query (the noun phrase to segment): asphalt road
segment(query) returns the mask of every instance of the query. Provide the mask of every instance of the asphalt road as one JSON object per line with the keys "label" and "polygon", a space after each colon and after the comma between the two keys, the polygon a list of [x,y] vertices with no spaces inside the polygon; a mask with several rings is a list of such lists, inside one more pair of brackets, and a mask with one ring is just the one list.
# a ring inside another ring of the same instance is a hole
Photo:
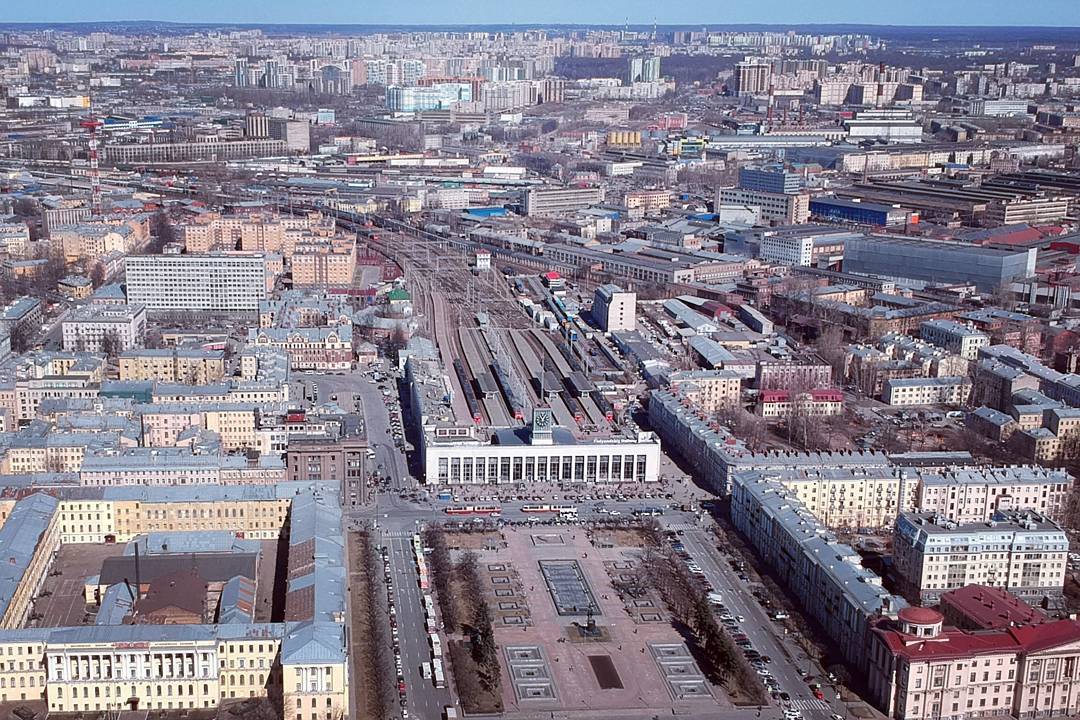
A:
{"label": "asphalt road", "polygon": [[693,559],[701,568],[714,590],[722,595],[723,602],[730,614],[746,618],[739,625],[740,631],[747,635],[756,650],[772,659],[768,669],[776,679],[781,689],[791,695],[792,705],[807,718],[828,718],[832,713],[844,714],[844,709],[824,682],[825,702],[815,699],[803,677],[808,674],[815,675],[821,682],[823,674],[820,668],[814,666],[793,640],[785,638],[782,626],[769,618],[744,581],[739,580],[737,574],[722,558],[709,532],[703,528],[685,529],[681,540]]}
{"label": "asphalt road", "polygon": [[449,689],[435,688],[433,681],[422,677],[421,664],[432,660],[423,606],[423,594],[420,588],[409,530],[400,531],[384,532],[382,541],[389,549],[389,557],[394,585],[394,603],[396,614],[399,645],[406,685],[406,697],[411,718],[440,718],[443,707],[455,704]]}

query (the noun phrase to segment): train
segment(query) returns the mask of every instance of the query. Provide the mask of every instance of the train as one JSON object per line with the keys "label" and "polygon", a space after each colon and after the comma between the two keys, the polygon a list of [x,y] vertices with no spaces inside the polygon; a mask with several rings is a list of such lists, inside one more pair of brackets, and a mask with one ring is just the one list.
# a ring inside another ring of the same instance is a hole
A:
{"label": "train", "polygon": [[479,403],[471,382],[461,360],[456,358],[453,362],[454,370],[460,383],[465,401],[469,411],[472,416],[474,423],[481,424],[483,421]]}
{"label": "train", "polygon": [[484,515],[494,517],[500,516],[502,511],[501,506],[497,505],[456,505],[445,509],[446,513],[452,515]]}

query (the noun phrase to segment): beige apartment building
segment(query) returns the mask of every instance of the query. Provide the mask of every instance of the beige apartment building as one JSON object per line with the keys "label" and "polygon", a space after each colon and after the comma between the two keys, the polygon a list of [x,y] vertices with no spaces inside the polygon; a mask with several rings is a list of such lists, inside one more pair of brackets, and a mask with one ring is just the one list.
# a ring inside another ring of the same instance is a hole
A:
{"label": "beige apartment building", "polygon": [[734,407],[740,402],[743,378],[739,373],[733,370],[697,370],[674,372],[669,377],[669,384],[673,391],[678,391],[690,400],[705,414],[711,415],[723,408]]}
{"label": "beige apartment building", "polygon": [[300,288],[329,287],[346,287],[352,285],[356,264],[356,245],[349,240],[330,243],[318,244],[305,244],[297,247],[291,258],[291,267],[294,287]]}
{"label": "beige apartment building", "polygon": [[899,513],[910,510],[913,506],[916,483],[892,467],[870,468],[823,468],[794,468],[776,473],[775,479],[794,494],[807,510],[825,526],[836,529],[880,528],[892,525]]}
{"label": "beige apartment building", "polygon": [[29,617],[33,600],[41,589],[47,570],[60,546],[61,538],[57,521],[57,499],[42,493],[36,493],[12,504],[4,516],[4,522],[0,530],[0,553],[4,557],[5,568],[0,584],[0,597],[4,602],[0,619],[0,629],[10,630],[22,627]]}
{"label": "beige apartment building", "polygon": [[171,349],[134,349],[121,354],[118,359],[120,381],[153,381],[167,383],[184,383],[196,385],[204,385],[222,380],[225,373],[224,351],[212,350],[175,348]]}
{"label": "beige apartment building", "polygon": [[258,406],[246,403],[198,404],[147,404],[140,406],[141,413],[144,445],[150,447],[176,447],[184,437],[189,435],[193,428],[219,433],[223,449],[236,450],[257,447],[256,433],[258,412]]}
{"label": "beige apartment building", "polygon": [[1026,600],[1040,600],[1045,597],[1059,597],[1063,591],[1069,543],[1064,530],[1046,517],[1030,511],[1010,511],[996,514],[987,522],[960,524],[929,513],[902,513],[897,519],[894,535],[893,563],[906,595],[922,603],[934,603],[947,591],[975,584],[1001,588]]}
{"label": "beige apartment building", "polygon": [[921,511],[935,513],[959,524],[988,522],[997,511],[1026,508],[1060,522],[1063,518],[1072,484],[1071,478],[1065,471],[1023,466],[1017,467],[966,469],[944,472],[920,472],[917,494],[914,506]]}

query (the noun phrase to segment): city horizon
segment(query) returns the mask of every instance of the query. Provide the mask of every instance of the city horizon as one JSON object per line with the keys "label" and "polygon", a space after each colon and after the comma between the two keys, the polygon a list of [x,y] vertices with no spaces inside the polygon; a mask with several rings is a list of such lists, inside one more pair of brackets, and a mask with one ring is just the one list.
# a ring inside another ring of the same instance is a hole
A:
{"label": "city horizon", "polygon": [[[118,0],[104,10],[62,1],[45,6],[22,4],[8,11],[11,18],[3,24],[85,23],[102,22],[162,22],[182,24],[307,25],[318,24],[424,26],[542,25],[589,26],[660,25],[667,27],[690,26],[686,24],[661,23],[655,5],[637,0],[621,4],[604,0],[583,6],[566,0],[553,0],[542,7],[500,4],[487,0],[469,0],[450,9],[425,0],[405,7],[343,8],[321,0],[306,5],[301,13],[277,0],[261,3],[248,1],[217,3],[197,0],[183,8],[163,8],[148,19],[138,17],[146,12],[144,5],[130,0]],[[685,15],[706,12],[711,16],[700,25],[810,26],[959,27],[1080,27],[1080,9],[1073,3],[1056,0],[1022,4],[994,0],[980,4],[979,23],[968,25],[972,9],[965,3],[917,0],[904,6],[871,7],[851,0],[836,0],[809,8],[780,0],[775,0],[744,8],[714,8],[702,2],[692,2],[682,9]],[[246,19],[255,16],[266,18],[266,23],[251,23]],[[324,23],[309,22],[313,15],[326,18]],[[933,18],[934,22],[911,22],[919,17]]]}

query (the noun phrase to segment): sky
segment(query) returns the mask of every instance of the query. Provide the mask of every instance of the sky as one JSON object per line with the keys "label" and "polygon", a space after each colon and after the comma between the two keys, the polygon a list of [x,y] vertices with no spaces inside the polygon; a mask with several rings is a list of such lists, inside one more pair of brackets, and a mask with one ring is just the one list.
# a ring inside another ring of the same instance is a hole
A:
{"label": "sky", "polygon": [[871,0],[684,0],[664,5],[653,0],[408,0],[392,2],[385,0],[106,0],[100,3],[83,0],[1,0],[0,22],[65,22],[125,20],[155,20],[185,22],[260,23],[448,24],[571,23],[620,25],[624,23],[695,24],[714,26],[742,23],[803,24],[808,23],[838,23],[915,25],[1080,26],[1080,0]]}

